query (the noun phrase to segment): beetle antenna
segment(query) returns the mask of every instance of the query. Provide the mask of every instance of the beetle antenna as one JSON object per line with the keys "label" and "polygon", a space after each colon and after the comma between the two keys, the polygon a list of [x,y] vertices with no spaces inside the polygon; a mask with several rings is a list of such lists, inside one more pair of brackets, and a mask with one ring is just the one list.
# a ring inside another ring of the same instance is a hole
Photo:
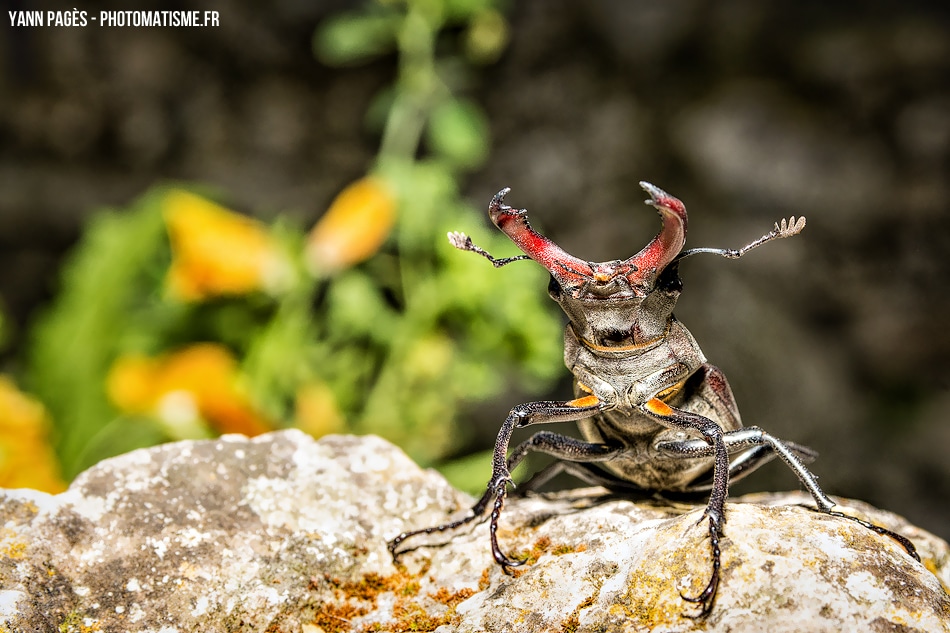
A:
{"label": "beetle antenna", "polygon": [[781,239],[794,236],[801,232],[807,223],[804,216],[797,218],[793,216],[775,223],[773,230],[750,243],[738,249],[696,248],[682,251],[674,261],[700,253],[716,254],[731,259],[737,259],[749,251],[775,239]]}
{"label": "beetle antenna", "polygon": [[506,258],[496,259],[486,251],[473,243],[472,239],[464,233],[452,231],[447,234],[449,242],[455,247],[461,250],[474,252],[486,258],[492,263],[494,267],[499,268],[515,261],[531,259],[528,255],[522,255]]}

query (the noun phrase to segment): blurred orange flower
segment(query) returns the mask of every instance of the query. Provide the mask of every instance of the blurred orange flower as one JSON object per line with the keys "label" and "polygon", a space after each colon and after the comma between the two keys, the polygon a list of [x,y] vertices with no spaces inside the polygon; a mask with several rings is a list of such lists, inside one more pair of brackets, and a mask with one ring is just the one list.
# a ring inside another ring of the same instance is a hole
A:
{"label": "blurred orange flower", "polygon": [[172,190],[163,200],[163,211],[171,242],[172,262],[166,281],[167,290],[173,296],[186,301],[199,301],[213,296],[243,294],[258,290],[275,291],[286,285],[291,273],[290,266],[264,225],[252,219],[230,211],[208,200],[182,190]]}
{"label": "blurred orange flower", "polygon": [[329,386],[322,382],[316,381],[307,384],[298,389],[296,394],[295,411],[295,426],[315,438],[334,433],[341,433],[345,431],[346,425],[343,415],[339,408],[335,395]]}
{"label": "blurred orange flower", "polygon": [[396,200],[390,189],[381,179],[374,177],[365,177],[344,188],[333,201],[328,210],[312,229],[308,237],[306,252],[306,258],[311,272],[316,275],[332,273],[364,261],[377,252],[389,235],[395,220]]}
{"label": "blurred orange flower", "polygon": [[246,396],[238,388],[238,363],[227,349],[217,344],[199,343],[156,358],[134,355],[120,357],[113,365],[107,378],[107,392],[113,403],[125,413],[153,415],[172,429],[187,429],[202,421],[207,422],[219,433],[237,433],[252,436],[272,430],[266,420],[256,412]]}
{"label": "blurred orange flower", "polygon": [[52,493],[62,492],[66,486],[59,474],[58,464],[48,440],[50,421],[42,404],[19,391],[9,378],[0,376],[0,488],[31,488]]}

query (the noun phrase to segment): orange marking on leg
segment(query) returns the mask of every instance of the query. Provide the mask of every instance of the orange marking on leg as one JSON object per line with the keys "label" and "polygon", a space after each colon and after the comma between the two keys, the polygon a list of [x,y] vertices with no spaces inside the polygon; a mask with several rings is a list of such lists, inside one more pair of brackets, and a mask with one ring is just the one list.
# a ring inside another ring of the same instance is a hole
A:
{"label": "orange marking on leg", "polygon": [[649,400],[645,405],[646,409],[652,413],[661,416],[669,416],[673,414],[673,409],[663,401],[655,397]]}
{"label": "orange marking on leg", "polygon": [[600,402],[599,398],[593,395],[589,395],[569,401],[567,404],[572,407],[582,408],[594,406],[598,405]]}

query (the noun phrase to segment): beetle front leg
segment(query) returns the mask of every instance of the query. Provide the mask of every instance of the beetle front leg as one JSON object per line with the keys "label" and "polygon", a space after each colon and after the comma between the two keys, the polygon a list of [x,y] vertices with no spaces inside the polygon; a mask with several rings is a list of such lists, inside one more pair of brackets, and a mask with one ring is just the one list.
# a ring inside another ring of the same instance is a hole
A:
{"label": "beetle front leg", "polygon": [[[487,493],[491,492],[495,499],[491,513],[489,527],[492,553],[495,561],[502,566],[504,573],[511,574],[511,568],[522,565],[523,561],[508,558],[499,547],[497,536],[498,524],[507,494],[507,486],[511,481],[509,465],[508,450],[511,434],[515,428],[521,428],[534,424],[575,421],[592,416],[607,407],[598,397],[591,395],[568,401],[542,401],[523,404],[516,407],[510,412],[497,437],[493,457],[493,470]],[[527,451],[519,456],[513,455],[514,460],[520,461]]]}
{"label": "beetle front leg", "polygon": [[701,611],[698,617],[705,617],[711,610],[717,591],[720,578],[721,558],[720,539],[724,522],[725,501],[728,493],[729,473],[729,462],[728,451],[723,438],[723,430],[713,421],[703,416],[671,407],[658,398],[652,398],[639,407],[647,415],[667,427],[695,431],[702,434],[702,438],[714,458],[711,493],[703,516],[708,519],[712,564],[712,572],[708,583],[698,595],[691,597],[680,594],[684,600],[701,605]]}
{"label": "beetle front leg", "polygon": [[[396,551],[406,540],[418,535],[452,530],[472,522],[483,516],[493,498],[490,515],[490,526],[491,548],[493,557],[506,573],[511,573],[511,568],[521,565],[522,561],[510,559],[502,552],[497,540],[497,528],[507,494],[507,486],[511,482],[508,453],[511,436],[515,429],[534,424],[575,421],[591,416],[603,410],[607,406],[596,396],[586,396],[568,401],[540,401],[523,404],[512,409],[499,431],[495,444],[492,461],[492,475],[484,493],[472,507],[468,515],[461,519],[440,525],[401,533],[389,543],[389,550],[394,559],[409,550]],[[524,457],[523,453],[520,457],[511,456],[518,461]]]}

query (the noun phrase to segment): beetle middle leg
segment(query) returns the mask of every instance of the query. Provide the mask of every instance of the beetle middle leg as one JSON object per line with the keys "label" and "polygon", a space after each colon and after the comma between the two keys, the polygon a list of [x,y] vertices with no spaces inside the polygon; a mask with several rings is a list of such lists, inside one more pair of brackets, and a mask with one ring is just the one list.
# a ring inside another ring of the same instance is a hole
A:
{"label": "beetle middle leg", "polygon": [[[512,457],[523,447],[530,451],[542,452],[559,458],[534,474],[527,480],[518,484],[515,492],[522,494],[538,490],[555,477],[563,473],[577,479],[590,486],[599,486],[614,492],[628,495],[638,493],[652,497],[659,491],[640,486],[622,479],[596,465],[623,455],[621,451],[611,452],[609,457],[602,456],[602,445],[595,444],[588,457],[563,457],[538,445],[535,436],[511,452]],[[730,456],[729,471],[730,484],[742,479],[778,456],[768,445],[759,445],[748,448],[743,444],[739,446],[739,455],[734,455],[737,445],[730,442],[730,432],[724,435]],[[803,463],[812,463],[819,454],[811,448],[782,440]],[[712,476],[707,476],[693,482],[681,492],[689,496],[708,491],[712,488]],[[704,440],[688,440],[700,443],[705,449],[711,449]],[[513,470],[521,459],[514,463],[509,457],[509,470]],[[676,498],[668,491],[663,491],[662,496]],[[711,451],[701,455],[691,454],[690,456],[711,456]],[[666,449],[668,443],[659,443],[659,447]],[[578,442],[575,438],[566,438]]]}
{"label": "beetle middle leg", "polygon": [[527,480],[517,485],[516,492],[522,494],[538,490],[546,483],[559,474],[566,473],[591,486],[600,486],[613,491],[635,491],[644,493],[648,492],[644,488],[618,478],[610,473],[595,466],[595,464],[610,461],[624,456],[627,450],[623,447],[605,444],[588,442],[572,437],[541,430],[520,444],[509,454],[508,465],[509,471],[513,471],[523,460],[529,452],[541,452],[557,459],[533,475]]}
{"label": "beetle middle leg", "polygon": [[[539,401],[526,403],[513,408],[499,431],[493,452],[491,478],[484,493],[471,508],[468,515],[458,520],[427,528],[405,532],[399,535],[389,543],[389,550],[395,559],[407,550],[399,548],[406,540],[418,535],[449,531],[482,518],[491,504],[490,521],[491,548],[494,559],[506,573],[511,573],[511,568],[521,565],[522,561],[512,559],[503,553],[498,543],[497,534],[498,525],[511,479],[510,470],[520,462],[531,448],[521,444],[509,459],[508,452],[511,436],[515,428],[520,428],[534,424],[574,421],[595,415],[607,406],[595,396],[586,396],[568,401]],[[582,459],[596,459],[596,455],[589,453],[579,456],[586,450],[578,445],[587,443],[576,441],[560,444],[562,457],[575,453]],[[595,445],[587,445],[589,451],[597,452],[605,449],[589,448]],[[556,436],[567,440],[564,436]]]}

